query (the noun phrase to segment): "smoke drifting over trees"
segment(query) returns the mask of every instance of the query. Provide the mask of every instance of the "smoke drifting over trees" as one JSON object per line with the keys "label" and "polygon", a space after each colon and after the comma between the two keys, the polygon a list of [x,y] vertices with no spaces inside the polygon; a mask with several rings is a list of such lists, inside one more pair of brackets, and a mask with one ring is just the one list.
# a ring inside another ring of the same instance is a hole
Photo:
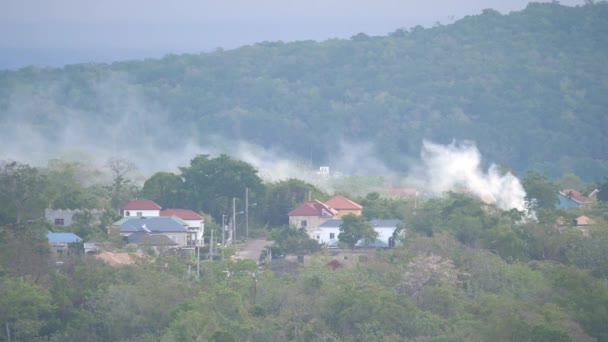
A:
{"label": "smoke drifting over trees", "polygon": [[506,210],[513,209],[524,210],[525,192],[519,180],[510,172],[503,172],[496,164],[491,164],[487,171],[482,168],[482,158],[479,151],[473,142],[453,143],[449,145],[439,145],[425,140],[421,154],[422,163],[415,168],[409,180],[412,184],[416,184],[433,194],[441,194],[448,191],[464,191],[473,193],[488,203],[494,203],[500,208]]}

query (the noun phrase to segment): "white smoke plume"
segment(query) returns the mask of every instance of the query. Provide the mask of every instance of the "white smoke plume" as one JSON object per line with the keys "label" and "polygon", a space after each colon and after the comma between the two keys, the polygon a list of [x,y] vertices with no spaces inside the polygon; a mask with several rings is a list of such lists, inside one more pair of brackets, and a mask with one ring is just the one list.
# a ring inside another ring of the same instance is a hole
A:
{"label": "white smoke plume", "polygon": [[481,164],[481,154],[473,142],[453,143],[449,145],[440,145],[424,140],[421,154],[422,164],[414,169],[413,175],[409,177],[408,182],[418,186],[434,195],[439,195],[449,191],[464,191],[474,194],[487,203],[492,203],[504,210],[516,209],[524,211],[525,191],[519,180],[509,172],[501,172],[498,166],[492,164],[487,171],[483,170]]}

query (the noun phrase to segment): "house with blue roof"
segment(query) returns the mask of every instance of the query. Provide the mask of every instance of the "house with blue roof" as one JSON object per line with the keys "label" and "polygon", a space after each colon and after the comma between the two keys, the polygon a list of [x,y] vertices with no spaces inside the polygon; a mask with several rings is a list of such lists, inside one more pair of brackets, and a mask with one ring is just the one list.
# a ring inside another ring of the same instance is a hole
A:
{"label": "house with blue roof", "polygon": [[[374,219],[370,221],[378,235],[376,241],[372,242],[359,241],[356,245],[358,247],[381,248],[386,248],[393,247],[395,243],[393,236],[395,231],[402,222],[401,220],[395,219]],[[340,228],[344,220],[340,219],[332,219],[326,221],[320,225],[317,232],[317,239],[321,244],[325,244],[329,247],[338,247]]]}
{"label": "house with blue roof", "polygon": [[[580,192],[576,190],[572,189],[564,189],[558,192],[558,198],[559,201],[557,205],[557,209],[577,208],[584,205],[591,203],[591,199]],[[595,190],[592,194],[596,193]]]}
{"label": "house with blue roof", "polygon": [[[131,235],[136,234],[131,240],[137,244],[137,241],[143,241],[145,240],[135,239],[136,236],[143,236],[164,235],[178,247],[184,247],[188,245],[188,238],[189,232],[187,228],[188,224],[182,220],[174,216],[140,217],[124,217],[113,224],[120,230],[120,235],[128,241]],[[150,242],[148,238],[145,243]],[[158,240],[162,238],[154,238]],[[167,241],[163,237],[162,240]]]}
{"label": "house with blue roof", "polygon": [[71,244],[79,243],[83,242],[81,238],[75,234],[70,232],[47,232],[47,238],[52,249],[55,253],[63,255],[69,254],[70,250],[69,248]]}

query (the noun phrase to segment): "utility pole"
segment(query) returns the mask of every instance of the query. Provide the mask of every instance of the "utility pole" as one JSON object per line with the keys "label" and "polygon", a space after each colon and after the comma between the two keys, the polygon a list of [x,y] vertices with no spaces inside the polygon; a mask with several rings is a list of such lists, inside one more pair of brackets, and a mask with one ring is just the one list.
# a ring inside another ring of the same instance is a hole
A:
{"label": "utility pole", "polygon": [[248,187],[246,187],[245,196],[245,240],[248,240],[248,228],[249,224],[248,219],[248,210],[249,206],[248,199]]}
{"label": "utility pole", "polygon": [[197,280],[200,276],[200,242],[199,244],[197,240],[196,250],[197,266]]}
{"label": "utility pole", "polygon": [[225,214],[222,214],[222,225],[221,229],[222,233],[222,249],[225,245]]}
{"label": "utility pole", "polygon": [[210,254],[209,259],[212,260],[213,260],[213,251],[214,243],[213,230],[211,230],[211,235],[210,239],[209,252]]}
{"label": "utility pole", "polygon": [[233,234],[232,239],[233,244],[236,244],[236,199],[237,198],[233,197],[233,201],[232,224],[232,230]]}

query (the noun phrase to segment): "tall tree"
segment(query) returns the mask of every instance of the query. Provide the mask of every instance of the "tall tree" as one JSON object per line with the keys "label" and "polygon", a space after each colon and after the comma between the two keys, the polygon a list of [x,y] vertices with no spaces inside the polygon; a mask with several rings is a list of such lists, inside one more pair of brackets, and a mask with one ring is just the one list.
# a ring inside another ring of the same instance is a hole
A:
{"label": "tall tree", "polygon": [[352,214],[348,214],[343,217],[343,222],[340,226],[340,231],[338,238],[340,241],[346,243],[352,250],[356,246],[357,242],[361,240],[365,242],[374,242],[378,235],[378,234],[374,229],[373,225],[362,216],[356,216]]}
{"label": "tall tree", "polygon": [[554,209],[558,201],[558,189],[556,185],[552,183],[549,179],[540,173],[535,171],[529,171],[523,179],[522,184],[526,192],[526,206],[528,210],[549,209]]}
{"label": "tall tree", "polygon": [[110,170],[112,178],[111,193],[111,205],[113,208],[118,210],[120,206],[130,199],[138,190],[134,182],[128,177],[130,173],[132,173],[138,169],[135,164],[125,159],[112,157],[106,163],[107,168]]}
{"label": "tall tree", "polygon": [[301,180],[295,179],[290,179],[274,183],[268,184],[264,204],[265,208],[264,213],[265,213],[264,222],[273,227],[288,224],[288,218],[286,214],[297,205],[307,200],[310,195],[313,198],[319,198],[325,196],[322,192],[313,185],[307,183]]}
{"label": "tall tree", "polygon": [[199,155],[192,159],[189,166],[180,168],[182,174],[187,201],[185,206],[198,212],[206,212],[212,214],[217,221],[221,221],[221,215],[229,212],[233,198],[243,198],[246,188],[250,189],[251,200],[262,194],[264,188],[255,168],[251,165],[245,162],[233,159],[223,154],[210,160],[209,155]]}
{"label": "tall tree", "polygon": [[600,201],[604,202],[608,202],[608,177],[605,177],[603,183],[602,182],[598,188],[597,199]]}
{"label": "tall tree", "polygon": [[22,164],[15,162],[11,162],[4,165],[0,171],[0,194],[3,203],[7,203],[15,210],[16,216],[12,222],[4,222],[11,223],[21,224],[27,202],[38,196],[45,177],[40,175],[37,169],[26,164]]}
{"label": "tall tree", "polygon": [[154,201],[164,208],[175,208],[180,207],[184,192],[183,185],[183,181],[181,177],[173,173],[167,172],[158,172],[145,181],[141,193],[144,198]]}

